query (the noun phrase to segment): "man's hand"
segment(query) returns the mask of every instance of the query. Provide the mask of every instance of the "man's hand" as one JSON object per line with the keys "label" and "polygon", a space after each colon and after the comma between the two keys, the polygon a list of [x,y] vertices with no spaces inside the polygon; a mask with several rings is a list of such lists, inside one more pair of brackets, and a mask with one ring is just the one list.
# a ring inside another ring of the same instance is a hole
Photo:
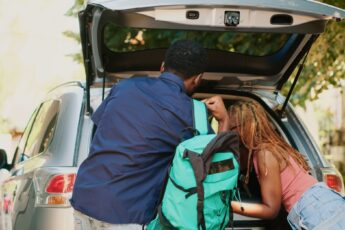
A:
{"label": "man's hand", "polygon": [[203,100],[209,110],[218,122],[228,119],[228,114],[222,99],[220,96],[213,96],[213,97],[206,99]]}
{"label": "man's hand", "polygon": [[220,96],[213,96],[213,97],[206,99],[203,100],[209,110],[218,122],[219,124],[218,132],[227,131],[228,131],[229,125],[229,117],[226,109],[222,99]]}

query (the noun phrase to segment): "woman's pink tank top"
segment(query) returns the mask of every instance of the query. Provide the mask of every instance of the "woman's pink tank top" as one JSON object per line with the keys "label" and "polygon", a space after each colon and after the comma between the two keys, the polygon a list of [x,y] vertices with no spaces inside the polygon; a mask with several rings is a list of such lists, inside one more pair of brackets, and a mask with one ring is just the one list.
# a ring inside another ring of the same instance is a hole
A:
{"label": "woman's pink tank top", "polygon": [[[281,180],[282,198],[282,203],[288,213],[295,203],[299,200],[303,193],[316,183],[318,183],[316,179],[310,175],[302,168],[290,157],[290,166],[288,166],[281,172],[280,176]],[[253,157],[254,166],[256,173],[259,178],[259,172],[257,162],[257,156],[255,153]]]}

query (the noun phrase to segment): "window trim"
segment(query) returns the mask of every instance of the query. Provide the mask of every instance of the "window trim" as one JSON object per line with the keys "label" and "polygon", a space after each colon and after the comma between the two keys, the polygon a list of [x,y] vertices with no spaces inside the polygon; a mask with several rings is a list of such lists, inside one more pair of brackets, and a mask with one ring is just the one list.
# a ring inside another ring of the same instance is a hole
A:
{"label": "window trim", "polygon": [[[39,115],[44,104],[50,102],[54,102],[54,101],[58,102],[58,107],[56,115],[57,116],[56,120],[56,124],[55,127],[57,127],[58,126],[59,118],[61,107],[61,100],[57,99],[50,99],[43,101],[37,108],[34,113],[36,113],[32,124],[30,128],[30,130],[24,144],[23,153],[17,153],[16,152],[16,156],[13,159],[13,164],[16,165],[24,163],[22,162],[27,162],[28,160],[32,160],[44,154],[45,154],[51,143],[51,141],[45,150],[41,152],[38,151],[37,153],[32,156],[29,156],[27,160],[20,161],[19,157],[23,154],[25,155],[25,151],[27,147],[28,141],[32,131],[38,115]],[[56,130],[55,129],[53,135],[52,140],[53,138]]]}

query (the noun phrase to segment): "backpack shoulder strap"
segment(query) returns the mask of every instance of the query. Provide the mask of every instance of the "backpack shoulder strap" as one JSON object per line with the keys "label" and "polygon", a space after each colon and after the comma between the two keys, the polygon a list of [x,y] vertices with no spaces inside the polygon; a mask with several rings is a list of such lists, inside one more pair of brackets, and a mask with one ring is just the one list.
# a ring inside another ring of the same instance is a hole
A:
{"label": "backpack shoulder strap", "polygon": [[198,130],[198,131],[201,135],[205,135],[208,134],[208,121],[207,117],[208,117],[206,106],[203,102],[193,99],[193,115],[194,125],[194,129]]}

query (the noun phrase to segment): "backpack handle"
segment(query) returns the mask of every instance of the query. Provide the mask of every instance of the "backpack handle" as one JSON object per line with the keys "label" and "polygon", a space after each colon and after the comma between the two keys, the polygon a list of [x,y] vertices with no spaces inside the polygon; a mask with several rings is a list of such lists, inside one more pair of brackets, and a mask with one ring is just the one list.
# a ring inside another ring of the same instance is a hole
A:
{"label": "backpack handle", "polygon": [[208,134],[208,118],[207,120],[208,115],[207,111],[206,106],[203,102],[193,99],[193,113],[194,129],[196,129],[199,133],[199,135],[204,135]]}
{"label": "backpack handle", "polygon": [[202,155],[201,156],[205,165],[205,169],[207,173],[208,172],[212,161],[212,157],[215,153],[220,152],[230,151],[234,154],[235,158],[239,161],[239,138],[237,134],[237,133],[230,131],[228,132],[223,132],[217,135],[205,148]]}

